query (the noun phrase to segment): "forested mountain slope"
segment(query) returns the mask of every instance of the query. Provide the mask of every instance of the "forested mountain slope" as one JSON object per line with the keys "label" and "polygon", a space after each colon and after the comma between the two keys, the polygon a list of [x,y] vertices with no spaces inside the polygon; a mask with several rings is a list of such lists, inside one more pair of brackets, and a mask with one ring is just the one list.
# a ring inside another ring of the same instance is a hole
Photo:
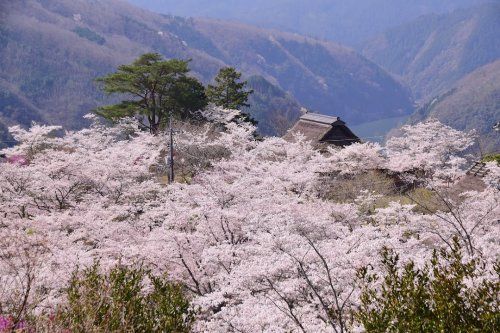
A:
{"label": "forested mountain slope", "polygon": [[229,63],[239,68],[245,73],[253,75],[261,75],[290,93],[305,107],[327,114],[339,116],[351,123],[357,123],[404,114],[412,110],[413,106],[410,99],[410,92],[379,67],[356,54],[354,51],[329,42],[322,42],[301,36],[260,29],[240,24],[204,19],[194,20],[194,27],[212,41],[225,56]]}
{"label": "forested mountain slope", "polygon": [[39,122],[43,121],[42,111],[31,103],[19,90],[17,87],[0,78],[0,148],[13,144],[13,139],[8,132],[8,126],[19,124],[27,126],[33,121]]}
{"label": "forested mountain slope", "polygon": [[476,70],[459,81],[453,89],[439,97],[435,99],[415,113],[410,120],[413,123],[432,117],[439,119],[442,122],[461,130],[469,130],[476,129],[480,137],[480,145],[483,152],[500,152],[500,134],[492,128],[496,122],[500,120],[500,59],[492,63],[484,66]]}
{"label": "forested mountain slope", "polygon": [[477,129],[483,151],[500,151],[500,136],[492,128],[495,122],[500,121],[500,3],[492,3],[482,5],[444,15],[423,16],[411,23],[390,30],[368,44],[362,53],[396,75],[400,76],[411,88],[415,97],[422,106],[409,121],[413,123],[431,117],[436,117],[446,124],[461,130]]}
{"label": "forested mountain slope", "polygon": [[[337,115],[352,123],[411,113],[413,105],[408,90],[379,67],[349,49],[333,44],[291,34],[261,29],[243,25],[209,20],[191,20],[151,13],[118,0],[73,1],[65,0],[22,0],[3,4],[0,28],[0,78],[9,85],[2,85],[2,96],[22,94],[24,99],[39,110],[43,121],[77,128],[83,125],[81,116],[97,106],[110,101],[99,90],[93,79],[114,70],[118,65],[129,62],[144,52],[158,52],[169,58],[192,59],[191,66],[194,74],[206,83],[210,82],[220,67],[230,65],[243,72],[246,77],[256,75],[261,76],[281,90],[290,94],[302,105],[320,112]],[[14,117],[38,120],[37,115],[14,100],[2,97],[2,117]],[[269,120],[264,116],[262,124]]]}
{"label": "forested mountain slope", "polygon": [[260,133],[264,135],[284,135],[289,128],[300,116],[302,111],[302,106],[289,94],[271,83],[261,76],[253,76],[248,79],[248,87],[253,90],[253,94],[249,97],[249,104],[252,106],[243,110],[250,113],[256,122],[257,120]]}
{"label": "forested mountain slope", "polygon": [[484,2],[486,0],[426,0],[412,1],[390,0],[357,0],[353,1],[343,0],[252,0],[213,1],[199,0],[129,0],[130,2],[152,10],[164,13],[185,16],[199,16],[234,20],[268,28],[272,28],[304,34],[341,42],[350,45],[356,46],[368,39],[388,29],[408,22],[422,15],[433,13],[444,13],[458,8],[470,6]]}
{"label": "forested mountain slope", "polygon": [[500,3],[496,2],[454,12],[446,15],[434,15],[424,16],[408,24],[392,29],[369,43],[363,50],[364,55],[393,73],[402,76],[412,89],[417,99],[426,100],[446,92],[453,87],[455,83],[469,73],[484,65],[500,58]]}

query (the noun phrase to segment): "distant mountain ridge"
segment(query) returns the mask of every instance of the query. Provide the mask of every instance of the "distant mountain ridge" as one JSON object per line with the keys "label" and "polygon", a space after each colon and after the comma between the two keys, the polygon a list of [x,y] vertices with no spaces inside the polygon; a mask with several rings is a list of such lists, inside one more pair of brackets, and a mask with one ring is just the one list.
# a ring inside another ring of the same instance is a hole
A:
{"label": "distant mountain ridge", "polygon": [[352,50],[330,42],[324,42],[301,36],[262,29],[232,22],[199,19],[193,20],[194,26],[213,42],[226,57],[229,64],[238,68],[248,75],[261,75],[284,90],[291,93],[301,104],[310,109],[327,114],[339,116],[351,123],[359,123],[375,119],[411,113],[413,108],[410,91],[377,65],[361,57]]}
{"label": "distant mountain ridge", "polygon": [[492,63],[486,65],[477,69],[457,82],[455,86],[446,93],[432,100],[417,111],[410,119],[410,123],[415,123],[431,117],[439,119],[442,122],[458,129],[469,131],[475,129],[479,137],[479,141],[480,147],[483,153],[492,152],[500,153],[500,133],[492,129],[495,123],[500,120],[500,59]]}
{"label": "distant mountain ridge", "polygon": [[399,77],[408,84],[421,106],[408,122],[413,123],[433,117],[457,129],[464,130],[476,129],[482,149],[488,152],[500,151],[500,134],[492,129],[493,125],[500,120],[500,2],[493,2],[441,15],[431,15],[423,16],[410,23],[390,30],[368,43],[363,50],[363,54]]}
{"label": "distant mountain ridge", "polygon": [[[0,17],[0,79],[9,85],[0,85],[3,107],[0,111],[0,121],[6,118],[27,119],[36,120],[39,114],[44,122],[66,125],[69,129],[84,126],[81,116],[97,106],[114,101],[101,93],[93,80],[112,71],[120,64],[128,63],[141,54],[147,52],[158,52],[169,58],[192,59],[191,65],[194,74],[207,84],[222,66],[234,66],[248,77],[259,76],[277,88],[265,90],[278,95],[259,99],[275,105],[275,109],[264,115],[260,110],[261,125],[276,133],[278,129],[271,124],[271,118],[282,112],[288,115],[283,118],[290,122],[300,105],[324,113],[337,115],[354,124],[375,119],[412,113],[413,104],[409,91],[382,69],[351,50],[329,42],[324,42],[291,34],[257,28],[240,24],[204,19],[194,20],[152,13],[118,0],[21,0],[3,4],[4,15]],[[277,99],[291,110],[281,110]],[[31,110],[27,104],[35,106],[37,113]],[[23,98],[12,99],[19,93]]]}
{"label": "distant mountain ridge", "polygon": [[459,8],[464,8],[485,2],[489,0],[422,0],[415,1],[389,0],[255,0],[208,1],[204,0],[128,0],[132,3],[148,9],[163,13],[191,17],[206,17],[237,21],[264,27],[288,31],[343,43],[347,45],[358,46],[367,40],[386,30],[408,22],[422,15],[434,13],[446,13]]}
{"label": "distant mountain ridge", "polygon": [[500,2],[492,3],[455,11],[449,14],[423,16],[408,24],[390,30],[370,42],[363,50],[363,54],[389,71],[402,77],[411,88],[417,99],[424,101],[446,92],[453,87],[456,82],[476,69],[500,58]]}

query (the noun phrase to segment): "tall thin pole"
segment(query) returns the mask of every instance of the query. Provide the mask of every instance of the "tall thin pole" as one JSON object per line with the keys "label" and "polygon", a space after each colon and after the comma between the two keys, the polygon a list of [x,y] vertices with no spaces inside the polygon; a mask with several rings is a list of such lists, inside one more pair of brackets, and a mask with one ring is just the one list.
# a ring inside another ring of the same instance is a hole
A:
{"label": "tall thin pole", "polygon": [[172,119],[172,115],[170,115],[169,120],[169,138],[170,142],[169,157],[169,183],[173,183],[174,181],[174,160],[173,153],[174,149],[173,144],[173,136]]}

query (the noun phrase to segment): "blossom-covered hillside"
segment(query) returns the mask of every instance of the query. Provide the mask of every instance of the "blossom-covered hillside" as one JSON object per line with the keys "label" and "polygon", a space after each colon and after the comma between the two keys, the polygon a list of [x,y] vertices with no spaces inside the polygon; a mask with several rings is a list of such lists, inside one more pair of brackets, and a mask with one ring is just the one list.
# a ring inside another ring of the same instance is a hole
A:
{"label": "blossom-covered hillside", "polygon": [[[167,273],[169,278],[183,284],[195,314],[192,330],[196,332],[340,332],[363,331],[363,324],[355,319],[362,292],[359,270],[368,266],[381,275],[380,252],[386,247],[399,253],[403,262],[411,260],[420,268],[431,258],[434,249],[452,249],[454,236],[468,258],[483,257],[489,270],[498,257],[500,231],[498,220],[500,213],[498,185],[499,167],[489,163],[490,172],[484,180],[472,179],[477,189],[462,190],[467,160],[460,154],[474,142],[469,134],[458,132],[433,120],[403,129],[403,136],[389,140],[385,147],[368,143],[320,152],[299,137],[294,143],[275,138],[255,140],[252,125],[229,122],[236,112],[212,108],[206,116],[213,121],[205,125],[177,124],[175,158],[177,175],[175,184],[165,184],[165,156],[168,149],[166,137],[142,132],[134,120],[126,120],[113,127],[102,125],[95,118],[92,128],[57,135],[59,128],[35,125],[28,131],[15,126],[11,131],[19,144],[2,152],[23,158],[0,164],[0,291],[3,315],[10,309],[16,309],[26,317],[46,314],[68,302],[64,289],[76,268],[90,267],[98,259],[104,271],[118,264],[129,265],[141,263],[157,274]],[[486,273],[474,279],[496,281],[497,277]]]}

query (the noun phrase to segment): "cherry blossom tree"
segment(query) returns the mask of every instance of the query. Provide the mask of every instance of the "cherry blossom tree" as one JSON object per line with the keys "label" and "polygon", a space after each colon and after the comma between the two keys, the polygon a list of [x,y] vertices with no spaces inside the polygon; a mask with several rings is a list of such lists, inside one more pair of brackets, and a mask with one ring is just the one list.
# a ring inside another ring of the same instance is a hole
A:
{"label": "cherry blossom tree", "polygon": [[464,133],[453,129],[441,123],[435,119],[430,119],[426,121],[412,126],[407,125],[402,127],[402,135],[390,138],[386,145],[386,149],[388,160],[388,168],[395,171],[404,172],[422,172],[428,178],[433,177],[437,179],[452,181],[457,179],[462,173],[461,171],[468,161],[459,154],[472,146],[475,141],[474,132]]}
{"label": "cherry blossom tree", "polygon": [[[1,249],[9,261],[0,261],[0,283],[11,281],[11,290],[23,290],[23,283],[16,284],[14,272],[6,266],[22,268],[26,258],[18,248],[37,249],[30,270],[32,277],[29,303],[39,313],[64,301],[61,292],[76,267],[88,267],[100,258],[103,267],[111,268],[119,261],[124,264],[143,263],[158,273],[168,272],[172,279],[182,282],[190,292],[197,312],[195,331],[241,332],[341,332],[362,331],[360,324],[353,321],[352,312],[359,303],[360,292],[356,271],[370,264],[376,272],[381,272],[378,256],[381,249],[387,247],[398,251],[403,262],[410,259],[420,266],[431,257],[433,249],[449,246],[451,238],[458,236],[470,257],[481,255],[494,260],[499,251],[498,238],[499,193],[494,181],[495,165],[485,182],[483,191],[461,193],[460,198],[450,197],[442,188],[444,179],[455,179],[464,174],[460,168],[466,160],[458,154],[471,145],[470,136],[450,129],[434,121],[405,128],[403,137],[391,139],[386,147],[370,143],[356,144],[342,150],[334,149],[320,153],[301,137],[291,143],[279,138],[255,139],[253,125],[231,122],[238,112],[211,107],[204,111],[209,123],[197,126],[178,123],[175,138],[177,164],[188,169],[189,177],[168,186],[162,182],[167,144],[164,137],[143,132],[136,120],[125,119],[114,127],[105,127],[95,117],[90,128],[55,136],[57,128],[38,125],[29,130],[12,129],[20,145],[1,151],[8,156],[29,155],[29,165],[0,163],[0,239],[8,240]],[[382,206],[377,206],[378,197],[367,188],[351,203],[337,203],[323,198],[320,193],[326,177],[337,177],[374,170],[386,170],[404,176],[417,169],[422,170],[447,205],[441,210],[422,209],[426,202],[401,202],[395,199]]]}

